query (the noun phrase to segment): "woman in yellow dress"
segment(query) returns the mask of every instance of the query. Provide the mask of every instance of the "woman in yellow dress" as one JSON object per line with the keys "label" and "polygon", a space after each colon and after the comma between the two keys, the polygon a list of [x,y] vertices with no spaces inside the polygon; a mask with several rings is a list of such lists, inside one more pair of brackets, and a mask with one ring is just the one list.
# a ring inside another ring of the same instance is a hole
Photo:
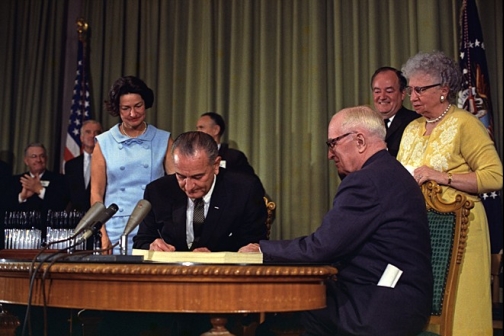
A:
{"label": "woman in yellow dress", "polygon": [[471,211],[465,256],[462,264],[455,309],[454,326],[454,335],[493,335],[492,326],[490,284],[490,254],[488,225],[484,207],[478,195],[482,193],[501,189],[503,184],[502,163],[487,130],[477,117],[465,110],[455,107],[456,96],[461,86],[462,76],[456,63],[441,52],[436,51],[429,53],[420,53],[410,58],[402,68],[402,72],[408,80],[407,94],[415,111],[422,116],[409,124],[403,134],[397,159],[409,170],[420,185],[429,180],[435,181],[442,186],[442,198],[451,203],[457,193],[465,193],[476,204]]}

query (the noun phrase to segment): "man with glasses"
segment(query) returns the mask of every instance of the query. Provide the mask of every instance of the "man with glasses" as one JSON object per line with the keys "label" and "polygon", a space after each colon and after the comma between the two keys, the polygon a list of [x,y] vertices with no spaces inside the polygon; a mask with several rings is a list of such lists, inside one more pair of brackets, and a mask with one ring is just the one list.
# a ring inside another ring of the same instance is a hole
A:
{"label": "man with glasses", "polygon": [[338,268],[337,280],[327,282],[327,308],[302,313],[301,320],[305,330],[304,335],[322,336],[353,335],[415,335],[419,333],[430,316],[433,281],[430,258],[431,254],[429,231],[424,199],[419,187],[406,169],[386,151],[385,128],[380,114],[365,105],[343,109],[332,117],[328,129],[328,158],[334,162],[339,174],[346,175],[339,187],[333,202],[333,208],[325,215],[319,228],[310,235],[290,240],[272,241],[261,240],[258,244],[250,244],[240,248],[240,252],[262,252],[265,263],[320,263],[331,264]]}
{"label": "man with glasses", "polygon": [[22,174],[13,176],[10,181],[8,193],[8,210],[15,211],[40,211],[43,216],[47,215],[47,210],[60,211],[65,210],[68,204],[69,196],[65,181],[64,176],[58,173],[52,172],[46,169],[46,163],[47,159],[46,150],[43,144],[39,143],[31,143],[25,148],[24,161],[29,170]]}
{"label": "man with glasses", "polygon": [[396,158],[398,152],[402,135],[406,126],[413,120],[421,116],[416,113],[404,107],[402,102],[405,98],[407,81],[400,71],[392,67],[385,66],[376,70],[371,79],[371,87],[373,94],[373,99],[375,110],[379,112],[384,120],[387,130],[385,139],[389,153]]}

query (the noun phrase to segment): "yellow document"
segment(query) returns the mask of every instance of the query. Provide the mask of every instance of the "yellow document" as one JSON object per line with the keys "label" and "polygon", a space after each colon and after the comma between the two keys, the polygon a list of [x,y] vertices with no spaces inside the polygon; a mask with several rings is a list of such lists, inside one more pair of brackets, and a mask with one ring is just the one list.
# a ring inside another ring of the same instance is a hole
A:
{"label": "yellow document", "polygon": [[198,263],[231,264],[263,264],[263,257],[262,253],[249,253],[227,252],[175,252],[153,251],[138,249],[133,249],[132,254],[135,255],[142,255],[145,261],[173,263],[181,263],[185,262]]}

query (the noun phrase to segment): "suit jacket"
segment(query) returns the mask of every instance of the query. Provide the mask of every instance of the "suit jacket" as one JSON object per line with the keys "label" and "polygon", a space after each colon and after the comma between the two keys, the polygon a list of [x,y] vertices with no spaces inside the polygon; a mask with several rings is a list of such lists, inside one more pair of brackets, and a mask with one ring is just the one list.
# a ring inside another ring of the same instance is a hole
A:
{"label": "suit jacket", "polygon": [[42,215],[47,214],[47,210],[60,211],[65,210],[69,201],[69,195],[64,176],[62,174],[56,173],[46,170],[40,180],[48,182],[43,201],[39,196],[35,194],[28,198],[26,202],[20,203],[18,201],[18,196],[22,189],[20,178],[25,174],[29,174],[29,172],[13,176],[11,179],[8,194],[8,198],[7,202],[9,211],[40,211]]}
{"label": "suit jacket", "polygon": [[402,106],[400,110],[396,114],[390,126],[387,130],[386,137],[385,141],[386,141],[389,153],[394,157],[396,157],[398,153],[403,132],[407,125],[412,121],[422,116],[417,113]]}
{"label": "suit jacket", "polygon": [[84,176],[83,172],[84,158],[84,153],[74,158],[65,163],[65,176],[67,185],[69,189],[70,197],[71,209],[75,209],[79,211],[86,212],[90,207],[90,183],[86,189],[85,187]]}
{"label": "suit jacket", "polygon": [[4,226],[3,228],[4,221],[4,217],[6,209],[6,192],[9,181],[12,174],[10,165],[3,161],[0,161],[0,188],[4,191],[0,193],[0,249],[4,249]]}
{"label": "suit jacket", "polygon": [[[325,215],[319,228],[309,236],[283,241],[261,241],[260,245],[265,262],[297,262],[334,264],[338,269],[337,281],[329,282],[327,308],[321,311],[319,321],[330,319],[331,328],[345,335],[413,335],[419,333],[430,315],[433,281],[430,258],[431,254],[429,231],[425,203],[419,187],[406,169],[386,151],[382,150],[369,158],[362,169],[346,176],[341,183],[333,202],[333,208]],[[394,288],[376,286],[389,263],[404,271]]]}
{"label": "suit jacket", "polygon": [[[256,176],[240,174],[221,169],[217,176],[207,215],[203,224],[203,230],[198,242],[193,243],[192,249],[199,247],[206,247],[212,251],[236,251],[243,246],[266,238],[266,221],[267,213],[263,198],[264,193],[259,180]],[[167,243],[175,246],[177,251],[189,251],[186,240],[186,213],[188,197],[180,188],[175,175],[169,175],[160,178],[148,184],[145,191],[144,198],[152,203],[152,209],[140,225],[137,235],[133,239],[135,249],[149,249],[149,244],[159,237],[159,231]]]}
{"label": "suit jacket", "polygon": [[219,150],[219,156],[221,156],[221,159],[226,162],[225,168],[231,171],[237,171],[243,173],[250,174],[254,174],[254,169],[249,163],[247,158],[244,153],[236,149],[229,148],[229,145],[226,143],[221,143]]}

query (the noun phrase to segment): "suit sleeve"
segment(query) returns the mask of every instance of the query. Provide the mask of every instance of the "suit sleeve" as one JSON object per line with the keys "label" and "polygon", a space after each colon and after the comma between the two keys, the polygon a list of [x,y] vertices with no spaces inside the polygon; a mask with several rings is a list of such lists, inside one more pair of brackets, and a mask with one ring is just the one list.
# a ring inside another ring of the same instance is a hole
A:
{"label": "suit sleeve", "polygon": [[[149,250],[151,244],[155,239],[159,238],[159,234],[158,230],[161,231],[163,225],[157,225],[154,212],[155,210],[153,206],[147,215],[144,219],[140,224],[137,234],[133,239],[133,248],[138,249],[142,249]],[[148,201],[152,204],[156,204],[155,199],[151,194],[152,185],[150,183],[146,188],[143,198]]]}
{"label": "suit sleeve", "polygon": [[365,184],[350,182],[351,176],[346,176],[345,186],[338,193],[333,203],[333,207],[324,217],[321,225],[315,232],[307,236],[291,240],[273,241],[261,241],[260,245],[266,261],[295,262],[333,262],[334,258],[341,259],[346,257],[353,253],[372,235],[376,228],[382,210],[379,205],[378,192],[372,183]]}
{"label": "suit sleeve", "polygon": [[254,176],[251,183],[250,191],[247,196],[247,204],[245,212],[243,215],[243,219],[244,219],[236,233],[236,238],[233,242],[232,250],[236,251],[240,248],[250,243],[257,243],[261,240],[266,239],[266,224],[267,212],[263,197],[264,195],[264,191],[258,177]]}

